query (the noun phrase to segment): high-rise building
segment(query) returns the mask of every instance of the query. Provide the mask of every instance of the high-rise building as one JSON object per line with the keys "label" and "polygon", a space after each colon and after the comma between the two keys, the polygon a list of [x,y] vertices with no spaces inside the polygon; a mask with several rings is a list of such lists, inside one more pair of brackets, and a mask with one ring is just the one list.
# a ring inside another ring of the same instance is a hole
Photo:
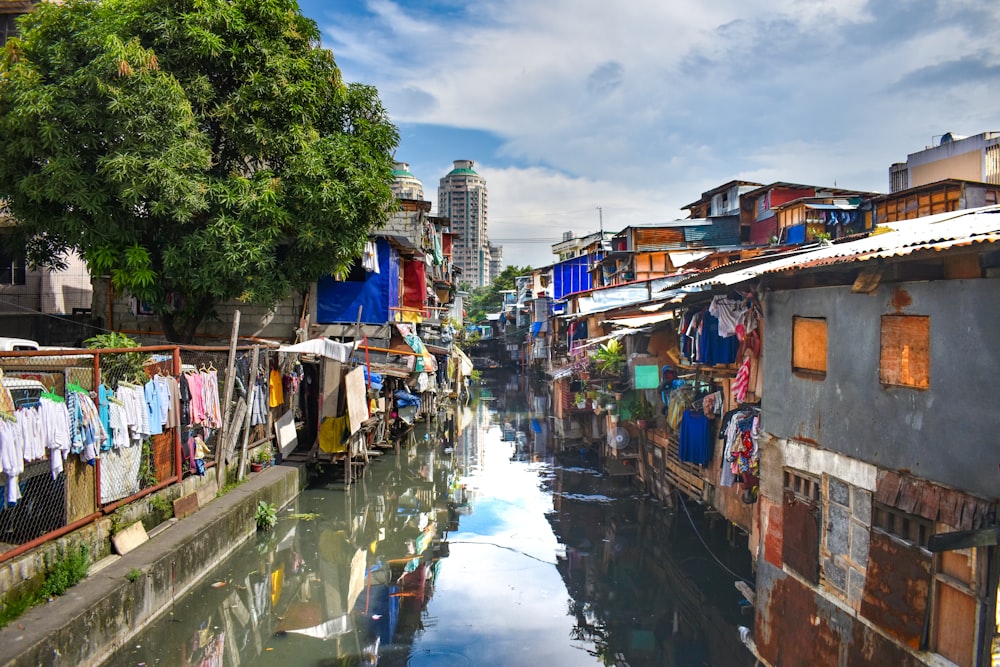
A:
{"label": "high-rise building", "polygon": [[499,277],[504,268],[503,255],[503,246],[499,246],[490,244],[490,281],[491,283]]}
{"label": "high-rise building", "polygon": [[395,162],[393,172],[394,180],[391,186],[392,191],[396,199],[405,199],[422,201],[424,197],[422,182],[418,179],[410,172],[408,163],[402,162]]}
{"label": "high-rise building", "polygon": [[450,218],[451,232],[455,235],[453,261],[461,269],[463,281],[467,281],[473,288],[489,284],[491,279],[491,255],[487,229],[487,191],[485,179],[473,170],[474,160],[455,160],[453,169],[441,179],[438,191],[438,215]]}

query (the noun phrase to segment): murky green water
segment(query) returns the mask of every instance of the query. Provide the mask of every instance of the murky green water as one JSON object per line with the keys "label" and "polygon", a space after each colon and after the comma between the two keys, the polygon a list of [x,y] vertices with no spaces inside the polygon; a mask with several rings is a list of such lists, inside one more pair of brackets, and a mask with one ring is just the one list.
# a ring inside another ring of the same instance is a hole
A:
{"label": "murky green water", "polygon": [[744,549],[731,550],[708,525],[635,496],[627,481],[607,478],[580,460],[554,459],[544,397],[527,397],[516,384],[484,393],[484,399],[457,414],[455,439],[444,431],[445,420],[417,433],[416,441],[372,465],[364,479],[346,491],[338,484],[316,484],[282,512],[275,530],[251,540],[164,616],[105,664],[115,666],[301,665],[492,666],[633,665],[753,665],[737,636],[737,625],[751,623],[732,580],[699,540],[699,534],[726,567],[748,577],[749,556]]}

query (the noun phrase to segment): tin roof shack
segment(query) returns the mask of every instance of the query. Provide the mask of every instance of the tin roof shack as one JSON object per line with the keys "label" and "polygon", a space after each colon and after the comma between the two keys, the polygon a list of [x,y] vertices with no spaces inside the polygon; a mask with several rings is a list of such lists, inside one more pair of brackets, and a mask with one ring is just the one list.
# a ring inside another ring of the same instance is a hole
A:
{"label": "tin roof shack", "polygon": [[1000,206],[928,217],[884,226],[865,239],[836,243],[711,278],[708,282],[734,285],[747,280],[760,280],[765,318],[761,458],[755,640],[760,657],[771,665],[987,665],[999,658],[994,649],[1000,530],[996,522],[999,412],[992,407],[1000,388],[1000,355],[994,339],[1000,323]]}
{"label": "tin roof shack", "polygon": [[633,282],[661,278],[674,273],[686,264],[709,255],[714,248],[739,245],[739,220],[737,215],[703,219],[687,219],[649,225],[627,227],[612,237],[610,250],[592,266],[594,287],[622,285]]}
{"label": "tin roof shack", "polygon": [[950,178],[898,191],[872,199],[867,206],[872,209],[871,216],[875,224],[892,222],[959,210],[981,207],[1000,203],[1000,185]]}
{"label": "tin roof shack", "polygon": [[766,245],[780,239],[777,209],[780,205],[805,197],[871,197],[878,193],[873,193],[834,188],[829,188],[782,182],[776,182],[742,194],[740,198],[740,221],[742,238],[747,239],[751,245]]}

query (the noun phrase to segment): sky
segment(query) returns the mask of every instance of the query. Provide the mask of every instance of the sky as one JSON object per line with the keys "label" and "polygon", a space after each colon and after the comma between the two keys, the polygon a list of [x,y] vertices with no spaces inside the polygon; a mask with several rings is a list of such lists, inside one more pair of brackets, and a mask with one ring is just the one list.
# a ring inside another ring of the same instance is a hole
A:
{"label": "sky", "polygon": [[408,163],[436,208],[437,184],[457,159],[471,159],[488,184],[488,237],[503,248],[504,264],[537,267],[554,263],[551,247],[569,231],[579,235],[689,217],[683,207],[698,200],[702,193],[733,179],[767,183],[783,181],[877,192],[888,192],[888,166],[938,141],[945,132],[969,135],[1000,130],[1000,6],[996,0],[634,0],[620,4],[594,0],[416,0],[299,0],[303,13],[316,21],[346,80],[375,86],[401,136],[395,159]]}

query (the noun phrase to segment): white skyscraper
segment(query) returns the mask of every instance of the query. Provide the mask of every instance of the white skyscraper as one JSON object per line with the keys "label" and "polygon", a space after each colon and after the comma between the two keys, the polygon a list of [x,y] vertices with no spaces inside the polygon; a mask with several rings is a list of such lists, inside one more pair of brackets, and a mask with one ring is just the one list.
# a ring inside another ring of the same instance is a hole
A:
{"label": "white skyscraper", "polygon": [[454,169],[441,179],[438,192],[438,215],[450,218],[451,232],[455,235],[453,261],[462,271],[461,280],[475,287],[489,284],[491,277],[491,256],[487,228],[487,191],[485,179],[473,170],[474,160],[454,160]]}
{"label": "white skyscraper", "polygon": [[395,162],[393,172],[394,180],[391,188],[396,199],[423,200],[424,196],[422,183],[410,172],[408,163],[402,162]]}

